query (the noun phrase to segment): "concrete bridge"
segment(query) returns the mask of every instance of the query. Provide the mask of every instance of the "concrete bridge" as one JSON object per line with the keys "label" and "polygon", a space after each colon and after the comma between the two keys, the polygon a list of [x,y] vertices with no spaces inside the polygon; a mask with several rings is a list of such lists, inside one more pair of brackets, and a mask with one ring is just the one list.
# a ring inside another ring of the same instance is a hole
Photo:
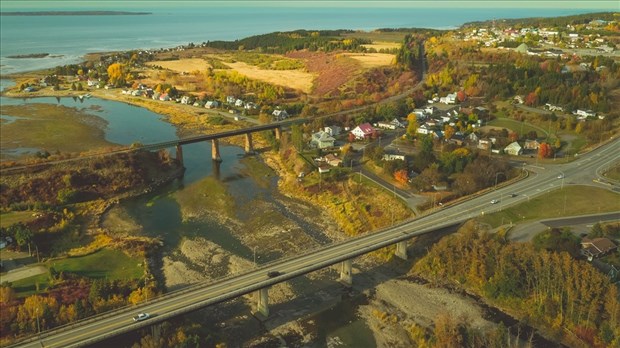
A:
{"label": "concrete bridge", "polygon": [[212,141],[212,159],[219,162],[222,160],[220,155],[219,144],[219,139],[235,136],[244,135],[245,139],[244,149],[246,153],[254,153],[252,137],[252,133],[268,130],[274,130],[276,139],[281,139],[282,128],[293,123],[305,122],[305,118],[299,120],[289,121],[262,125],[228,131],[205,135],[201,135],[180,139],[158,143],[150,144],[139,147],[140,150],[155,150],[174,147],[176,148],[176,157],[183,167],[183,151],[182,146],[189,144],[206,141]]}
{"label": "concrete bridge", "polygon": [[[403,222],[382,230],[315,249],[304,254],[277,261],[249,271],[224,278],[212,283],[200,283],[179,291],[173,292],[137,306],[130,306],[89,318],[45,332],[17,343],[12,347],[80,347],[161,322],[180,315],[251,293],[256,293],[256,312],[269,316],[268,291],[272,285],[327,267],[336,266],[339,271],[339,280],[346,285],[353,284],[352,265],[356,257],[389,246],[395,246],[395,256],[407,259],[407,243],[414,237],[435,231],[513,205],[528,201],[533,197],[544,194],[552,190],[563,189],[565,177],[569,184],[597,178],[599,169],[620,162],[620,140],[617,139],[581,157],[574,162],[543,168],[527,178],[514,184],[440,210],[423,217]],[[133,323],[132,317],[140,312],[148,312],[153,316],[147,320]],[[501,204],[490,204],[491,199],[500,198]],[[188,142],[205,141],[202,136]],[[563,175],[558,179],[558,172]]]}

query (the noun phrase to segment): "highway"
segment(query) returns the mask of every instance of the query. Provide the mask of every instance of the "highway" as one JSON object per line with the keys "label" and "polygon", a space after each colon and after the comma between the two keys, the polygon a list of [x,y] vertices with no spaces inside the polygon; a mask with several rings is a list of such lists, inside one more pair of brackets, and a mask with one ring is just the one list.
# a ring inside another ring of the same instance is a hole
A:
{"label": "highway", "polygon": [[[572,162],[539,168],[525,179],[492,192],[437,211],[423,217],[403,222],[383,230],[319,248],[298,256],[274,262],[243,274],[239,274],[211,283],[201,283],[180,291],[170,293],[146,304],[122,309],[85,320],[41,334],[40,339],[33,336],[16,347],[79,347],[156,323],[187,312],[225,301],[292,278],[318,270],[404,240],[445,227],[460,223],[474,217],[493,212],[522,202],[570,183],[593,182],[601,168],[620,161],[620,140],[617,139],[581,157]],[[140,312],[149,312],[154,317],[141,322],[133,322],[132,317]],[[266,275],[271,271],[279,271],[281,275],[271,278]],[[500,200],[497,204],[490,204],[491,199]]]}

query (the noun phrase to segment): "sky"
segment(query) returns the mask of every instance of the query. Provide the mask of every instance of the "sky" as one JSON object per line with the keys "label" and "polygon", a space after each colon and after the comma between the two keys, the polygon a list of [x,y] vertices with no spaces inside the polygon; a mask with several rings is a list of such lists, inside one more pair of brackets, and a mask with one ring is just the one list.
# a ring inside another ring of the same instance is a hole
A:
{"label": "sky", "polygon": [[188,6],[206,7],[211,6],[232,7],[236,6],[257,7],[302,7],[344,8],[348,7],[419,8],[521,8],[525,9],[529,8],[536,9],[544,8],[561,9],[582,9],[608,11],[620,11],[620,0],[582,0],[578,1],[564,0],[508,0],[504,1],[490,0],[385,0],[314,0],[310,1],[302,0],[275,0],[265,1],[261,0],[229,1],[208,0],[180,1],[166,1],[144,0],[122,1],[46,0],[1,0],[0,5],[0,11],[55,10],[138,10],[143,11],[152,9]]}

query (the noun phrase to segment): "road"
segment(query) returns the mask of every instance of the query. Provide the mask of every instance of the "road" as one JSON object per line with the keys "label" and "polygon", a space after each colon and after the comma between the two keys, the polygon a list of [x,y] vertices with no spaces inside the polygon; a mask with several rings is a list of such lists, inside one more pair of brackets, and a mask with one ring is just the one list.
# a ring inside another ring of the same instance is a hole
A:
{"label": "road", "polygon": [[[180,291],[170,293],[146,304],[122,309],[75,323],[52,331],[42,333],[39,340],[36,336],[18,346],[23,347],[76,347],[90,344],[192,311],[237,297],[280,282],[327,267],[401,241],[445,227],[454,225],[483,214],[490,213],[521,202],[555,189],[562,188],[566,180],[583,180],[588,177],[592,180],[603,166],[620,161],[620,140],[616,139],[608,144],[593,151],[572,162],[540,170],[527,178],[514,184],[453,206],[444,208],[422,218],[406,221],[392,227],[369,234],[319,248],[295,257],[278,261],[244,273],[231,276],[213,283],[201,283]],[[135,324],[131,318],[139,312],[149,312],[153,318]],[[271,278],[266,274],[272,271],[282,272],[279,276]],[[490,199],[500,199],[500,204],[490,204]],[[508,198],[514,192],[517,196]]]}

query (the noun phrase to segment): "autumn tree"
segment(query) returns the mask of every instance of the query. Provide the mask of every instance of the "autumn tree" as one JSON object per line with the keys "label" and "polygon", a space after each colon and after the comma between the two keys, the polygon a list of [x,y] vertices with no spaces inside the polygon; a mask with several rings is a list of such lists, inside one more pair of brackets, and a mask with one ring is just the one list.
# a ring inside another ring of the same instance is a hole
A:
{"label": "autumn tree", "polygon": [[414,113],[410,113],[407,117],[408,124],[407,127],[407,134],[410,138],[414,138],[416,135],[418,127],[417,119],[417,115]]}
{"label": "autumn tree", "polygon": [[108,82],[113,85],[116,86],[121,86],[125,84],[125,65],[124,65],[120,63],[114,63],[109,66],[108,67],[107,71],[108,75]]}
{"label": "autumn tree", "polygon": [[402,184],[407,184],[409,179],[407,170],[405,169],[401,169],[394,172],[394,177],[396,181]]}
{"label": "autumn tree", "polygon": [[540,145],[538,151],[538,157],[541,158],[548,158],[552,156],[553,154],[553,149],[550,144],[549,144],[545,142],[541,144]]}

